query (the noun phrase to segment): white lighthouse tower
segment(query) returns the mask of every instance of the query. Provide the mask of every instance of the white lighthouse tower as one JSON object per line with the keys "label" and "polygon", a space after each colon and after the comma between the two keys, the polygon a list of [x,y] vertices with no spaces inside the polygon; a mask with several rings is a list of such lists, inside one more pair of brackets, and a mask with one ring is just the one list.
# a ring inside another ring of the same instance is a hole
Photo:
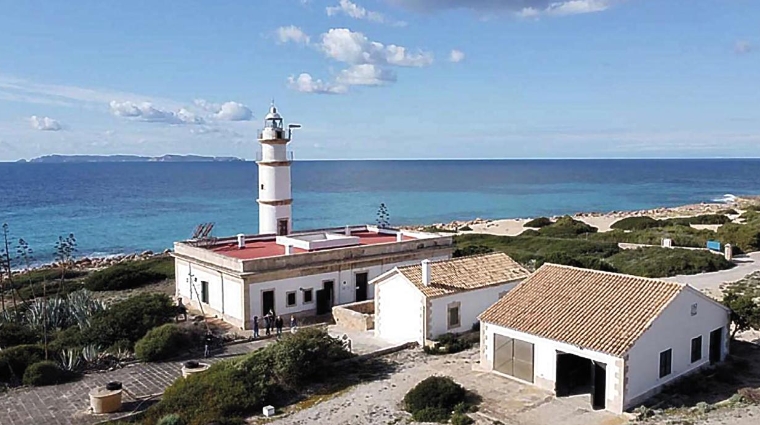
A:
{"label": "white lighthouse tower", "polygon": [[259,183],[259,194],[257,202],[259,203],[259,234],[267,234],[288,235],[292,230],[291,166],[293,158],[292,152],[286,148],[291,139],[292,129],[301,127],[296,124],[289,125],[286,131],[283,126],[283,120],[273,102],[264,120],[264,127],[259,134],[258,140],[262,148],[257,156]]}

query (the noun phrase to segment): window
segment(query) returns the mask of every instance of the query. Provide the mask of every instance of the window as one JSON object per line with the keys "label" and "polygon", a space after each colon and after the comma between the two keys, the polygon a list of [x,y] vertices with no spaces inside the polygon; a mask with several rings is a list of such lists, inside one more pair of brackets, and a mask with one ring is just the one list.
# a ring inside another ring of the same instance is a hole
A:
{"label": "window", "polygon": [[457,328],[461,326],[460,307],[461,302],[453,302],[448,305],[448,318],[447,316],[448,329]]}
{"label": "window", "polygon": [[264,190],[264,186],[263,182],[260,186],[260,189],[263,190]]}
{"label": "window", "polygon": [[659,366],[659,377],[662,378],[671,374],[672,364],[672,348],[667,350],[660,353]]}
{"label": "window", "polygon": [[698,336],[698,337],[691,339],[691,363],[701,360],[702,356],[702,336]]}
{"label": "window", "polygon": [[698,305],[699,304],[695,303],[691,305],[691,316],[693,316],[697,315],[698,309]]}
{"label": "window", "polygon": [[499,334],[494,334],[494,358],[493,369],[498,372],[532,383],[534,380],[534,347],[532,343],[510,338]]}
{"label": "window", "polygon": [[303,291],[303,302],[304,304],[311,303],[313,300],[313,290],[314,289],[310,288]]}
{"label": "window", "polygon": [[287,307],[291,307],[296,305],[296,292],[294,291],[286,293],[286,305]]}
{"label": "window", "polygon": [[209,302],[209,282],[205,281],[201,281],[201,301],[204,303],[208,304]]}
{"label": "window", "polygon": [[277,222],[277,235],[280,236],[284,236],[288,235],[289,231],[289,220],[287,219],[278,219]]}

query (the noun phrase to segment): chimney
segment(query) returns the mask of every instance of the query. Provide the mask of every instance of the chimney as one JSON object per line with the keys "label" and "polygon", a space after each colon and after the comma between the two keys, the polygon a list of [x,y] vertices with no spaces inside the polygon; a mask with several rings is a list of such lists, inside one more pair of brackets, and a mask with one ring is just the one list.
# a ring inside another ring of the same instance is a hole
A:
{"label": "chimney", "polygon": [[292,245],[286,244],[285,247],[285,255],[291,255],[292,253]]}
{"label": "chimney", "polygon": [[245,236],[245,234],[241,234],[243,233],[237,235],[237,240],[238,248],[240,249],[244,249],[246,245]]}
{"label": "chimney", "polygon": [[424,286],[429,286],[431,282],[431,275],[430,260],[426,259],[421,261],[421,266],[422,282]]}
{"label": "chimney", "polygon": [[351,230],[350,226],[346,225],[345,227],[345,231],[344,232],[345,236],[351,236]]}
{"label": "chimney", "polygon": [[398,231],[396,234],[396,242],[402,242],[403,240],[403,235],[401,231]]}

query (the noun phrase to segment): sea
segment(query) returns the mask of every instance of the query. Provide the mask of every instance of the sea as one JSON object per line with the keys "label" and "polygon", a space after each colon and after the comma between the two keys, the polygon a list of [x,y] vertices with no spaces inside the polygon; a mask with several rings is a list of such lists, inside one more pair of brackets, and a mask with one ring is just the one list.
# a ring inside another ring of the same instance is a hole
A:
{"label": "sea", "polygon": [[[734,195],[760,194],[760,159],[665,159],[661,160],[447,160],[361,161],[296,161],[292,167],[294,230],[304,230],[375,222],[379,204],[386,204],[392,225],[410,225],[482,218],[496,219],[644,209],[727,200]],[[257,170],[254,162],[199,162],[195,163],[147,162],[143,163],[0,163],[0,223],[8,223],[12,248],[21,237],[33,248],[37,263],[51,262],[57,237],[74,233],[79,256],[105,256],[171,248],[173,241],[189,239],[198,223],[215,223],[213,234],[218,237],[258,231]]]}

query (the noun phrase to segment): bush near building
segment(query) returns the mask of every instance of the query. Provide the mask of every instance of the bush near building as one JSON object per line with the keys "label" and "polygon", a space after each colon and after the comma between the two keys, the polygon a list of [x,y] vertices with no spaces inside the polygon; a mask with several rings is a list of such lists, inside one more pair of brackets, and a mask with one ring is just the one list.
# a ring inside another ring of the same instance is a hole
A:
{"label": "bush near building", "polygon": [[49,360],[45,360],[30,365],[26,370],[23,376],[23,384],[31,386],[43,386],[60,384],[70,381],[74,375],[62,369],[58,363]]}
{"label": "bush near building", "polygon": [[37,345],[19,345],[0,351],[0,382],[9,384],[21,382],[25,372],[29,366],[43,360],[45,355],[43,348]]}
{"label": "bush near building", "polygon": [[212,422],[227,423],[241,423],[245,417],[259,412],[265,405],[283,406],[307,386],[320,382],[335,373],[336,362],[352,357],[352,353],[347,352],[340,341],[329,336],[324,329],[305,328],[294,334],[285,334],[282,339],[259,350],[236,359],[216,363],[205,372],[193,375],[185,379],[179,379],[166,390],[160,402],[149,409],[143,421],[143,425],[154,425],[167,415],[175,415],[187,425],[205,425]]}
{"label": "bush near building", "polygon": [[433,355],[452,354],[460,352],[469,349],[473,346],[473,341],[466,335],[447,333],[448,334],[441,335],[435,342],[433,346],[424,345],[423,349],[425,353]]}
{"label": "bush near building", "polygon": [[135,261],[117,264],[102,270],[92,273],[85,279],[84,284],[85,288],[94,291],[121,290],[130,289],[162,281],[174,277],[174,268],[173,259],[169,257],[160,257],[139,261]]}
{"label": "bush near building", "polygon": [[138,359],[145,361],[154,362],[176,357],[201,344],[203,334],[202,329],[193,327],[181,327],[172,323],[168,323],[149,330],[142,338],[135,343],[135,354]]}
{"label": "bush near building", "polygon": [[168,296],[164,294],[140,294],[113,304],[107,310],[96,316],[92,320],[91,326],[83,332],[83,339],[88,343],[96,344],[104,347],[108,347],[120,341],[128,341],[133,344],[141,338],[150,330],[166,323],[173,319],[176,314],[176,307]]}
{"label": "bush near building", "polygon": [[413,420],[419,422],[447,422],[451,417],[452,413],[458,405],[465,403],[467,394],[465,389],[449,377],[436,376],[432,376],[420,382],[406,394],[403,401],[405,410],[412,414]]}

